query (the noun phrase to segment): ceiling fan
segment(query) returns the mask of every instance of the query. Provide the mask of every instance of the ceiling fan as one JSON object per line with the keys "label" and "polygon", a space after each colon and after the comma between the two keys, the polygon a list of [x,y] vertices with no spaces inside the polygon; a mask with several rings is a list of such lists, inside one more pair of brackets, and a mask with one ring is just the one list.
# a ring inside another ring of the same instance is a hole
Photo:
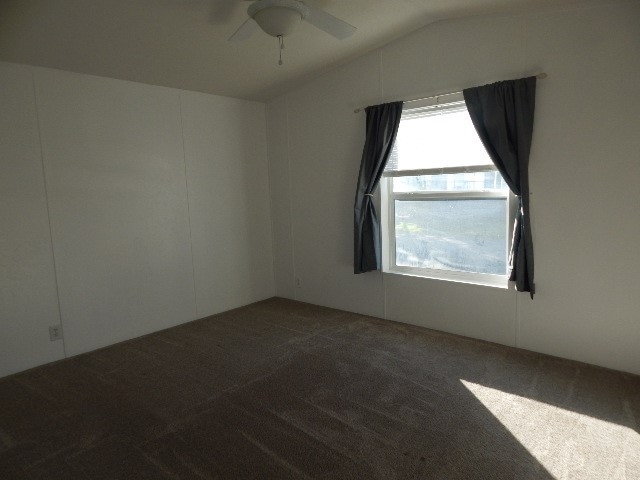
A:
{"label": "ceiling fan", "polygon": [[247,39],[259,28],[269,35],[276,37],[282,42],[283,37],[291,34],[299,23],[303,20],[334,37],[341,40],[350,37],[357,29],[351,25],[322,10],[314,8],[299,0],[256,0],[251,3],[247,10],[248,18],[228,40],[232,42],[239,42]]}

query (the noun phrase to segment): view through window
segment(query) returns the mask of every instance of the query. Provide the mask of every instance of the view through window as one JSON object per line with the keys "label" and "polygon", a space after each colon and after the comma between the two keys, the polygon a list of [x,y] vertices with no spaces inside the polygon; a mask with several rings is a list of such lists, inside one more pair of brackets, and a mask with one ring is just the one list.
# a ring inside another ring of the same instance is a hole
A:
{"label": "view through window", "polygon": [[442,105],[421,105],[404,111],[394,149],[384,173],[383,189],[384,205],[387,212],[386,223],[387,260],[385,270],[433,277],[475,281],[482,283],[506,284],[509,229],[510,192],[500,174],[495,168],[476,133],[462,99]]}

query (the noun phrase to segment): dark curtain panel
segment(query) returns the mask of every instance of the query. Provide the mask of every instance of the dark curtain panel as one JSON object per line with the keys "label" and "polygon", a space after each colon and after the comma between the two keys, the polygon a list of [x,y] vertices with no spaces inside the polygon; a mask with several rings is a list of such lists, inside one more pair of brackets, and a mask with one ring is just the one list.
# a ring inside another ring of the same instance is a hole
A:
{"label": "dark curtain panel", "polygon": [[519,208],[515,218],[513,240],[509,261],[511,271],[510,280],[516,282],[516,290],[530,292],[531,298],[535,292],[534,285],[534,258],[530,220],[528,164],[532,137],[535,102],[536,76],[522,79],[506,81],[463,90],[465,102],[475,128],[489,155],[511,190],[519,198]]}
{"label": "dark curtain panel", "polygon": [[402,111],[402,101],[366,107],[366,138],[363,151],[355,199],[354,212],[354,270],[355,274],[381,269],[381,242],[380,223],[376,213],[372,197],[381,177],[393,147],[398,130]]}

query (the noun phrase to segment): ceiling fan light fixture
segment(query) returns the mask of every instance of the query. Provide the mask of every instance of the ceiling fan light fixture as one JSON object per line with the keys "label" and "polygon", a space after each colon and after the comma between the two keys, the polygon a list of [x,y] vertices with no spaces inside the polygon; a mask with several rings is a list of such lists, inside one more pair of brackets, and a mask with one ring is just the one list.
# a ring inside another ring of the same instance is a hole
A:
{"label": "ceiling fan light fixture", "polygon": [[292,33],[300,22],[309,15],[310,11],[302,2],[295,0],[260,0],[251,4],[248,9],[248,15],[254,19],[263,31],[272,36],[277,37],[283,37]]}

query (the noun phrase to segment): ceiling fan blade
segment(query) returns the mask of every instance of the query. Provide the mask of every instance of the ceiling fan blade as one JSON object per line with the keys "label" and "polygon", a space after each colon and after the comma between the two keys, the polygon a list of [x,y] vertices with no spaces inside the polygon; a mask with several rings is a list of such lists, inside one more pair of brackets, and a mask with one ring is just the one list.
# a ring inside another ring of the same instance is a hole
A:
{"label": "ceiling fan blade", "polygon": [[310,15],[304,19],[306,21],[318,28],[340,40],[345,39],[354,34],[357,28],[324,11],[307,6],[310,8]]}
{"label": "ceiling fan blade", "polygon": [[228,41],[233,42],[239,42],[243,41],[247,39],[259,28],[257,23],[252,18],[248,18],[236,31],[231,37],[229,37]]}

